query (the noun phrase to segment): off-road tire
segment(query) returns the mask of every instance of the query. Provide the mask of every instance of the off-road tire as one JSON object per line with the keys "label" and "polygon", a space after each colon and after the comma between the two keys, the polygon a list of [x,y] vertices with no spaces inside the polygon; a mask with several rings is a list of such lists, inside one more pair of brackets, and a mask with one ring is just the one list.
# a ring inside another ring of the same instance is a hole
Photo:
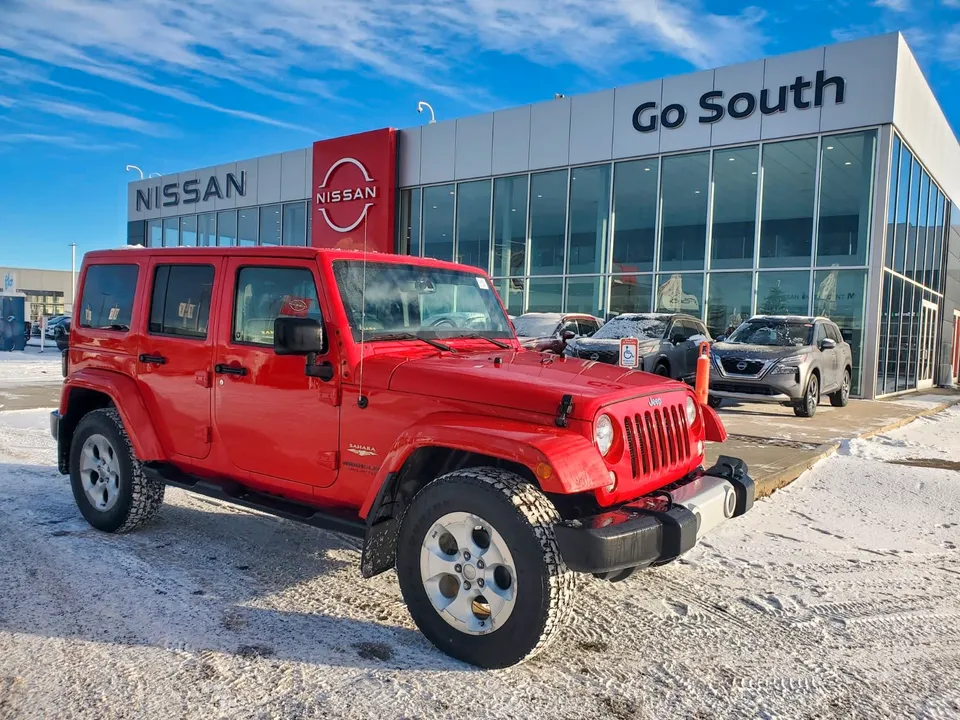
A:
{"label": "off-road tire", "polygon": [[723,402],[723,398],[715,396],[708,396],[708,403],[709,407],[713,409],[717,409],[721,406]]}
{"label": "off-road tire", "polygon": [[653,374],[664,377],[670,377],[669,366],[664,362],[660,362],[654,367]]}
{"label": "off-road tire", "polygon": [[[162,483],[145,477],[141,463],[135,454],[118,412],[113,407],[91,411],[80,420],[72,438],[69,465],[72,490],[80,512],[91,526],[104,532],[119,533],[131,531],[152,519],[160,509],[163,500],[165,487]],[[107,438],[117,455],[120,469],[120,493],[116,503],[106,511],[100,511],[92,505],[83,488],[80,472],[80,455],[85,441],[93,434],[100,434]]]}
{"label": "off-road tire", "polygon": [[793,407],[796,416],[809,418],[815,415],[820,398],[819,386],[819,379],[816,374],[811,373],[802,399],[796,402]]}
{"label": "off-road tire", "polygon": [[829,395],[830,402],[833,407],[843,407],[847,406],[849,399],[849,394],[851,386],[851,374],[849,369],[845,369],[843,378],[841,388],[835,392]]}
{"label": "off-road tire", "polygon": [[[452,472],[429,483],[417,493],[404,515],[399,532],[396,568],[402,594],[414,621],[426,638],[442,651],[465,662],[484,668],[502,668],[516,664],[542,651],[554,640],[569,614],[575,587],[575,577],[562,560],[553,530],[553,524],[560,519],[556,508],[537,487],[511,472],[491,467],[475,467]],[[488,634],[475,635],[460,631],[444,620],[428,598],[421,575],[420,554],[425,537],[438,519],[451,512],[474,513],[488,521],[505,540],[516,564],[516,603],[511,614],[502,626]]]}

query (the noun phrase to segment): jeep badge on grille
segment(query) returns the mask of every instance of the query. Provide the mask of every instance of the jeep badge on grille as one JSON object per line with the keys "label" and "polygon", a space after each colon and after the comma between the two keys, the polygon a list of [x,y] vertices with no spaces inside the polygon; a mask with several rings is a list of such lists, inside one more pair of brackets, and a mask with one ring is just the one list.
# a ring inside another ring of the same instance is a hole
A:
{"label": "jeep badge on grille", "polygon": [[660,398],[650,398],[648,402],[650,407],[660,407],[662,404],[662,399]]}

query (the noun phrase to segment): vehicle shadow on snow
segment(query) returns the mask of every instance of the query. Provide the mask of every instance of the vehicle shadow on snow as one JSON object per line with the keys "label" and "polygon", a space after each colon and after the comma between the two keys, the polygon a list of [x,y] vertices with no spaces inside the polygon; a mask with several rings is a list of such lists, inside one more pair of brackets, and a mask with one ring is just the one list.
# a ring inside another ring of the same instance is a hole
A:
{"label": "vehicle shadow on snow", "polygon": [[[438,652],[412,625],[393,572],[365,581],[359,570],[360,540],[264,515],[241,511],[170,489],[158,517],[135,532],[118,536],[90,528],[77,510],[68,481],[50,467],[0,464],[0,474],[28,480],[18,486],[5,482],[6,492],[0,492],[0,512],[29,518],[23,531],[38,550],[20,560],[0,561],[0,578],[5,565],[20,563],[39,586],[67,588],[37,623],[36,609],[27,613],[0,611],[0,630],[36,635],[187,650],[202,655],[211,651],[247,658],[267,658],[321,665],[464,671],[473,669]],[[114,630],[88,618],[85,610],[73,608],[70,600],[89,592],[111,607],[107,613],[123,620]],[[29,558],[54,559],[52,567],[31,567]],[[50,572],[63,578],[53,583],[43,580]],[[32,594],[28,579],[24,599]]]}

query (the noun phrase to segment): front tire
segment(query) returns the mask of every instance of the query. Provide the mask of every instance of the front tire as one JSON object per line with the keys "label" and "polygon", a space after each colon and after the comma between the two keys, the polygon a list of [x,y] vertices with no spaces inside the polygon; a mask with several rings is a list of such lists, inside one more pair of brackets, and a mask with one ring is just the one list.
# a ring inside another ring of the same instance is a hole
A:
{"label": "front tire", "polygon": [[542,651],[555,638],[572,604],[574,578],[561,558],[552,527],[560,518],[554,506],[538,488],[511,472],[491,467],[457,470],[430,483],[417,493],[402,520],[398,540],[397,569],[402,595],[418,628],[438,649],[460,660],[484,668],[501,668],[514,665]]}
{"label": "front tire", "polygon": [[845,369],[841,387],[840,389],[829,396],[830,402],[833,407],[844,407],[848,404],[851,385],[851,374],[849,369]]}
{"label": "front tire", "polygon": [[160,509],[164,495],[164,484],[145,477],[117,411],[113,408],[91,411],[80,420],[72,438],[70,453],[70,476],[73,493],[80,512],[91,526],[105,532],[128,532],[151,520]]}
{"label": "front tire", "polygon": [[811,373],[807,385],[803,398],[794,405],[794,411],[796,416],[809,418],[815,415],[819,401],[819,380],[817,374]]}
{"label": "front tire", "polygon": [[666,363],[661,362],[656,365],[654,369],[654,374],[659,376],[666,377],[670,376],[669,368]]}

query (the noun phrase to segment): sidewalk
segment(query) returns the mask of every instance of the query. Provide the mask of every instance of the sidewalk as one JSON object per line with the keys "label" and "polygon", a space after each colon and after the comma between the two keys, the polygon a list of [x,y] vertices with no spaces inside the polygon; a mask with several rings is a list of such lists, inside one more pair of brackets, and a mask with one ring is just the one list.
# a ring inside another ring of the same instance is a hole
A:
{"label": "sidewalk", "polygon": [[960,401],[960,392],[947,390],[931,390],[879,401],[851,400],[847,408],[835,408],[826,403],[820,404],[814,418],[800,418],[795,416],[792,409],[773,404],[747,403],[726,403],[718,410],[729,435],[726,443],[707,445],[706,464],[711,465],[720,454],[742,458],[747,464],[751,475],[758,484],[758,496],[765,496],[792,482],[816,462],[834,453],[845,440],[876,435],[906,424],[920,416],[934,414]]}

